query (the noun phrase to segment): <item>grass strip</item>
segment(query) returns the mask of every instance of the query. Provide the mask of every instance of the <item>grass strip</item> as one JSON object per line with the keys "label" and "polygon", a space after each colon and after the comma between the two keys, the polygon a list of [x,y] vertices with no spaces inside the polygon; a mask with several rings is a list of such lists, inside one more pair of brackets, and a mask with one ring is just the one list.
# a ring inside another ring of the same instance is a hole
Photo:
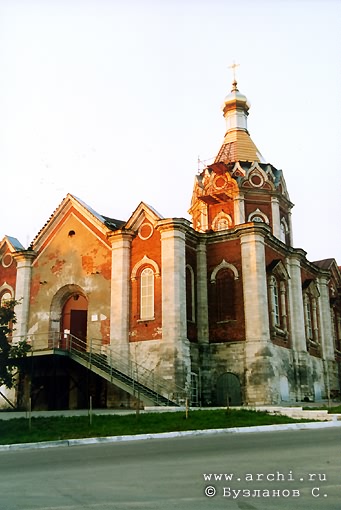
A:
{"label": "grass strip", "polygon": [[134,414],[122,415],[93,415],[91,424],[88,416],[56,417],[33,417],[30,422],[25,418],[16,418],[8,420],[0,420],[0,444],[9,444],[95,437],[102,437],[178,431],[211,429],[265,425],[303,422],[307,420],[296,420],[286,416],[278,415],[271,415],[265,412],[248,410],[199,410],[190,412],[187,420],[184,412],[144,413],[138,415]]}

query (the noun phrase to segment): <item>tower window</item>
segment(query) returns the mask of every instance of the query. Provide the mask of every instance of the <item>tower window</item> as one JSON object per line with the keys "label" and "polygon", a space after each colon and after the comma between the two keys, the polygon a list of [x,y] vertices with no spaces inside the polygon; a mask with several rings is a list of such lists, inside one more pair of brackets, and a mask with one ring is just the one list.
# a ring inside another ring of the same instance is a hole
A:
{"label": "tower window", "polygon": [[284,218],[282,218],[280,225],[280,240],[284,243],[286,243],[286,240],[288,231],[288,227],[286,222]]}
{"label": "tower window", "polygon": [[257,209],[250,213],[248,217],[248,222],[263,222],[267,224],[269,224],[269,220],[267,216],[258,208]]}
{"label": "tower window", "polygon": [[232,220],[231,216],[222,211],[222,212],[218,213],[214,219],[212,223],[212,229],[215,231],[219,231],[229,229],[232,224]]}
{"label": "tower window", "polygon": [[227,219],[225,218],[221,218],[217,223],[216,229],[219,231],[221,230],[228,229],[229,227],[229,223]]}

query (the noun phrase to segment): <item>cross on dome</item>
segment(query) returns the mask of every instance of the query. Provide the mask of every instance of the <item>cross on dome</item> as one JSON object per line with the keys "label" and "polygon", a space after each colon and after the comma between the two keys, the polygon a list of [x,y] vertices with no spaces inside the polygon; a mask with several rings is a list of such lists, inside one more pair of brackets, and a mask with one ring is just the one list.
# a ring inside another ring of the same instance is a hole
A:
{"label": "cross on dome", "polygon": [[232,69],[233,75],[233,85],[235,89],[237,84],[236,75],[236,70],[240,65],[241,64],[236,64],[234,60],[233,63],[233,64],[228,67],[231,69]]}

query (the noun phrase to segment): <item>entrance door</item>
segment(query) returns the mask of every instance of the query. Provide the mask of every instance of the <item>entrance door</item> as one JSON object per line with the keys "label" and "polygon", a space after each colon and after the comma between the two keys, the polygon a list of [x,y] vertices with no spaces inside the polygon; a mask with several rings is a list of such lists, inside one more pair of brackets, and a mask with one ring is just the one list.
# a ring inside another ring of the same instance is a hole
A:
{"label": "entrance door", "polygon": [[226,405],[238,406],[242,404],[241,392],[241,388],[240,383],[238,376],[230,372],[226,372],[219,377],[217,381],[217,406],[228,406]]}
{"label": "entrance door", "polygon": [[74,347],[80,350],[84,350],[85,352],[86,347],[87,325],[87,310],[70,310],[70,332],[73,337],[72,342]]}
{"label": "entrance door", "polygon": [[70,340],[68,334],[64,335],[63,348],[70,348],[70,344],[69,341],[71,341],[71,346],[80,350],[86,351],[87,327],[87,314],[88,303],[86,298],[80,294],[76,293],[69,297],[69,298],[64,305],[62,315],[62,331],[70,334]]}

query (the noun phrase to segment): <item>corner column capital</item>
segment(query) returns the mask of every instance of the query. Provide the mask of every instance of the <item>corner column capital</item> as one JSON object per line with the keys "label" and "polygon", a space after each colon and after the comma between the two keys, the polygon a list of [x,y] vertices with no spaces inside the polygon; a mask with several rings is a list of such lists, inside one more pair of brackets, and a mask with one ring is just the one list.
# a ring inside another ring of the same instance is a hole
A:
{"label": "corner column capital", "polygon": [[110,232],[107,236],[108,239],[111,243],[113,249],[118,244],[128,243],[130,244],[135,234],[133,231],[127,230],[118,230],[116,231]]}
{"label": "corner column capital", "polygon": [[36,257],[37,253],[32,250],[24,250],[26,251],[22,251],[13,253],[13,257],[16,261],[18,265],[24,266],[27,265],[31,265],[33,261]]}

